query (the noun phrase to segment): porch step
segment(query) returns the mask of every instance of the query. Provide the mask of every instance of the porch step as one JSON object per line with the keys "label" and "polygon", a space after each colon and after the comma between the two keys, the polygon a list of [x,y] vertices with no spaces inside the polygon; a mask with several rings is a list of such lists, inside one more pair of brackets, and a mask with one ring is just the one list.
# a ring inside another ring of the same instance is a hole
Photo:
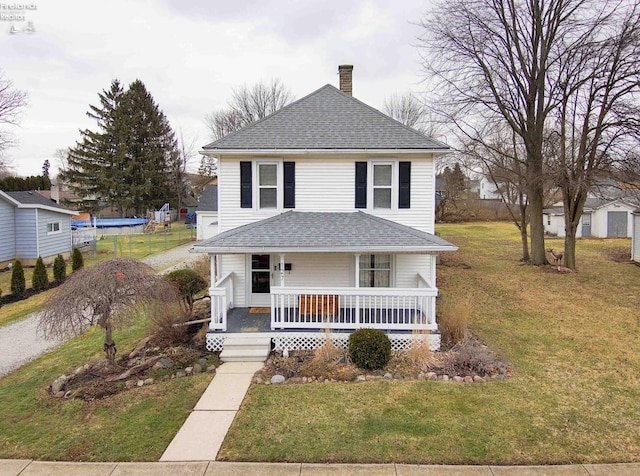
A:
{"label": "porch step", "polygon": [[267,337],[263,338],[253,338],[232,337],[225,339],[222,351],[220,355],[220,360],[224,362],[264,362],[267,358],[271,349],[271,338]]}

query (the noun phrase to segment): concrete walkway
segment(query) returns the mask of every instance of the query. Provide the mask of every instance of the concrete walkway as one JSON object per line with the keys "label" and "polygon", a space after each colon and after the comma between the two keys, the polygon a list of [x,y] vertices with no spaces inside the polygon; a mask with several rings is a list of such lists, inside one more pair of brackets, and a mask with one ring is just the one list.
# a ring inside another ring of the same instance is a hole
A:
{"label": "concrete walkway", "polygon": [[640,464],[569,465],[565,466],[450,466],[389,464],[371,465],[290,463],[239,463],[215,462],[105,463],[81,463],[43,462],[27,460],[0,460],[0,476],[141,476],[145,475],[166,476],[349,476],[525,476],[636,476],[640,474]]}
{"label": "concrete walkway", "polygon": [[160,462],[177,461],[210,461],[215,460],[220,447],[250,385],[254,373],[262,368],[263,362],[227,362],[218,367],[216,374],[212,381],[181,428],[160,458]]}

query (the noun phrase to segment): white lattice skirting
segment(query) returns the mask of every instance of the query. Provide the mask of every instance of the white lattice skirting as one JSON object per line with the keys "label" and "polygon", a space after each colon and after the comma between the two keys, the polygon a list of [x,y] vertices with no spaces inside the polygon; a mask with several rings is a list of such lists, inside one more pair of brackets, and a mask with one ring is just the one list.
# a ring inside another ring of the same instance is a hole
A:
{"label": "white lattice skirting", "polygon": [[[282,333],[274,332],[262,334],[265,337],[271,337],[274,344],[274,350],[280,351],[287,350],[312,350],[322,346],[325,342],[328,335],[324,332],[290,332]],[[405,350],[411,347],[414,341],[420,345],[427,344],[431,350],[439,350],[440,346],[440,334],[387,334],[392,344],[392,351]],[[224,341],[230,334],[210,333],[206,337],[206,349],[213,352],[222,350],[224,346]],[[337,347],[346,349],[348,344],[349,333],[331,333],[329,336],[333,344]]]}

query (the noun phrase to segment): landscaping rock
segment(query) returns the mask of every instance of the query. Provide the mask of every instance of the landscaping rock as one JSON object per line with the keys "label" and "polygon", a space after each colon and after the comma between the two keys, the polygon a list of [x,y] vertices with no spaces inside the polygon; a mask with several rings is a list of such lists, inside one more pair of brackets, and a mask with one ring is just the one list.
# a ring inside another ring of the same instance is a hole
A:
{"label": "landscaping rock", "polygon": [[387,373],[384,374],[384,378],[390,380],[394,379],[392,374],[387,372]]}
{"label": "landscaping rock", "polygon": [[188,376],[192,375],[193,373],[193,367],[189,366],[184,369],[185,374]]}
{"label": "landscaping rock", "polygon": [[193,366],[193,373],[194,375],[198,374],[202,372],[202,365],[198,364],[200,363],[195,363]]}
{"label": "landscaping rock", "polygon": [[136,381],[134,380],[129,380],[125,382],[125,388],[127,389],[131,389],[135,387],[136,383]]}
{"label": "landscaping rock", "polygon": [[456,375],[456,376],[453,377],[453,381],[455,382],[459,382],[460,383],[464,382],[464,379],[461,377]]}
{"label": "landscaping rock", "polygon": [[176,378],[181,378],[186,376],[187,374],[186,375],[185,371],[180,370],[176,372],[175,377]]}
{"label": "landscaping rock", "polygon": [[74,371],[74,375],[78,375],[84,372],[85,370],[86,369],[82,366],[75,369],[77,370]]}
{"label": "landscaping rock", "polygon": [[61,391],[69,379],[66,375],[62,375],[55,380],[54,381],[51,386],[51,391],[54,395]]}
{"label": "landscaping rock", "polygon": [[137,386],[140,387],[144,386],[144,381],[142,380],[138,380],[137,382]]}
{"label": "landscaping rock", "polygon": [[429,372],[426,374],[426,378],[429,380],[437,380],[437,374],[434,372]]}
{"label": "landscaping rock", "polygon": [[56,393],[53,395],[57,398],[63,398],[65,396],[65,392],[64,391],[60,391]]}
{"label": "landscaping rock", "polygon": [[208,360],[204,357],[197,360],[198,364],[199,364],[203,367],[207,366],[208,364]]}
{"label": "landscaping rock", "polygon": [[154,383],[154,379],[152,378],[148,378],[144,380],[144,385],[150,385]]}
{"label": "landscaping rock", "polygon": [[207,372],[210,373],[216,373],[216,367],[212,365],[207,367]]}
{"label": "landscaping rock", "polygon": [[281,375],[275,375],[271,378],[270,383],[275,384],[281,384],[285,382],[285,377]]}
{"label": "landscaping rock", "polygon": [[145,348],[148,343],[150,339],[150,337],[144,337],[138,344],[133,351],[129,354],[129,358],[132,359],[138,356],[143,349]]}
{"label": "landscaping rock", "polygon": [[448,381],[450,380],[449,375],[445,374],[444,373],[441,377],[441,380],[444,381]]}
{"label": "landscaping rock", "polygon": [[504,374],[498,374],[496,378],[496,380],[501,381],[503,381],[505,378]]}
{"label": "landscaping rock", "polygon": [[482,377],[478,375],[477,375],[473,377],[473,382],[480,383],[482,383],[486,381],[485,378]]}
{"label": "landscaping rock", "polygon": [[173,368],[174,364],[174,362],[170,359],[165,357],[161,357],[153,366],[152,369],[155,370],[165,369],[169,369]]}
{"label": "landscaping rock", "polygon": [[366,376],[364,375],[359,375],[356,377],[356,381],[366,381]]}

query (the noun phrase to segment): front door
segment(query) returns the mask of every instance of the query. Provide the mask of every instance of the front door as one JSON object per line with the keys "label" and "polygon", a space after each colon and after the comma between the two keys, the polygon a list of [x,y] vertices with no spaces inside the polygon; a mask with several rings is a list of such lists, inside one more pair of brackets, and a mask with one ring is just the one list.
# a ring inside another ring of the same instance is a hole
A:
{"label": "front door", "polygon": [[251,255],[251,293],[250,306],[270,306],[270,288],[271,274],[270,255]]}

